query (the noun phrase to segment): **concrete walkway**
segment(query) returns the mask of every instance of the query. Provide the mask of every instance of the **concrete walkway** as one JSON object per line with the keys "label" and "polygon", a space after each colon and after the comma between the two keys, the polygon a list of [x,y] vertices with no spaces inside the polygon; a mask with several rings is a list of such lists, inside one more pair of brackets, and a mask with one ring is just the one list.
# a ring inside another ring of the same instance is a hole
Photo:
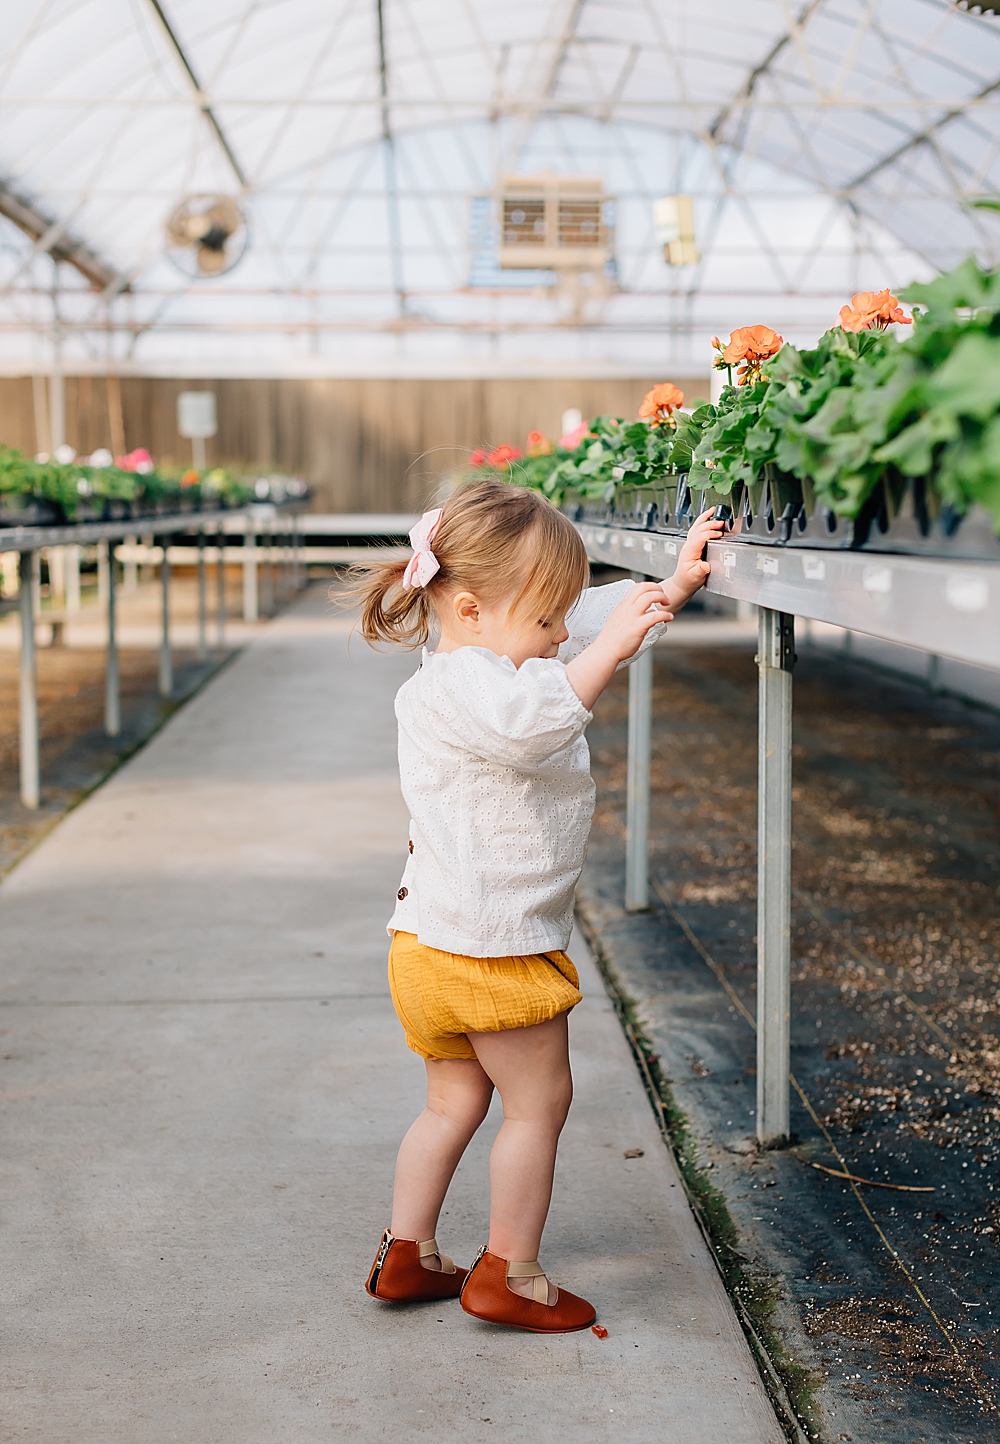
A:
{"label": "concrete walkway", "polygon": [[[3,1102],[3,1438],[50,1444],[301,1444],[310,1440],[633,1441],[637,1444],[781,1444],[782,1436],[659,1136],[614,1015],[578,942],[587,995],[572,1024],[578,1095],[566,1136],[542,1258],[557,1281],[594,1299],[610,1336],[534,1337],[475,1323],[454,1304],[388,1308],[365,1297],[361,1284],[388,1216],[394,1149],[421,1101],[422,1065],[405,1049],[386,989],[384,932],[405,850],[406,822],[395,773],[392,695],[414,659],[370,653],[316,590],[273,624],[124,769],[62,823],[11,875],[0,894],[0,1096]],[[438,1233],[445,1248],[466,1263],[486,1236],[486,1166],[492,1119],[462,1165]]]}

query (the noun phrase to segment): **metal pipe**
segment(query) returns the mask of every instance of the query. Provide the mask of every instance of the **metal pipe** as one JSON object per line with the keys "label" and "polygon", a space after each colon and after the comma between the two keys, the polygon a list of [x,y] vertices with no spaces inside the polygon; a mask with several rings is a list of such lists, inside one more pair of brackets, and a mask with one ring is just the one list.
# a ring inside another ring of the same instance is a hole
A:
{"label": "metal pipe", "polygon": [[127,551],[123,571],[123,589],[128,594],[134,594],[138,588],[138,565],[135,553],[138,543],[138,535],[127,535],[124,540]]}
{"label": "metal pipe", "polygon": [[110,737],[118,737],[121,729],[120,704],[120,676],[116,629],[116,604],[117,584],[115,572],[115,542],[109,539],[106,544],[108,565],[107,606],[107,646],[105,692],[105,734]]}
{"label": "metal pipe", "polygon": [[262,534],[263,548],[265,552],[265,560],[261,582],[261,609],[264,616],[271,616],[275,609],[274,585],[273,540],[273,520],[269,525],[269,529]]}
{"label": "metal pipe", "polygon": [[41,573],[42,549],[40,548],[32,552],[32,580],[34,616],[39,617],[41,613],[42,596],[41,589]]}
{"label": "metal pipe", "polygon": [[254,520],[247,516],[246,520],[243,547],[244,552],[243,569],[243,616],[245,622],[256,622],[258,618],[258,589],[256,533]]}
{"label": "metal pipe", "polygon": [[216,535],[217,551],[216,583],[217,593],[216,606],[217,646],[221,650],[225,647],[226,596],[225,561],[225,546],[226,538],[224,529],[220,528]]}
{"label": "metal pipe", "polygon": [[766,1147],[782,1143],[789,1135],[791,851],[792,723],[792,670],[794,663],[794,616],[763,607],[759,608],[758,823],[757,1012],[757,1140]]}
{"label": "metal pipe", "polygon": [[198,633],[197,654],[198,660],[205,660],[208,654],[207,641],[207,608],[206,585],[205,544],[204,530],[200,528],[198,533],[197,588],[198,612]]}
{"label": "metal pipe", "polygon": [[629,668],[626,835],[625,905],[626,911],[640,911],[648,907],[651,726],[652,720],[653,652],[650,647]]}
{"label": "metal pipe", "polygon": [[168,555],[167,537],[162,538],[162,552],[161,569],[162,627],[159,666],[159,691],[161,696],[169,698],[173,689],[173,669],[169,631],[169,600],[170,566]]}
{"label": "metal pipe", "polygon": [[36,552],[21,552],[19,560],[20,641],[20,784],[22,805],[30,809],[37,809],[40,801],[40,775],[37,664],[35,637],[35,603],[33,579]]}
{"label": "metal pipe", "polygon": [[282,602],[286,602],[294,590],[292,576],[292,552],[291,545],[292,517],[286,516],[281,519],[281,538],[282,542],[280,560],[280,588]]}
{"label": "metal pipe", "polygon": [[379,64],[382,143],[385,189],[385,198],[392,280],[400,316],[407,315],[407,303],[404,278],[402,232],[396,163],[395,142],[391,121],[383,0],[376,0]]}
{"label": "metal pipe", "polygon": [[68,614],[80,613],[81,605],[81,576],[80,571],[81,549],[78,545],[66,546],[66,587],[65,608]]}

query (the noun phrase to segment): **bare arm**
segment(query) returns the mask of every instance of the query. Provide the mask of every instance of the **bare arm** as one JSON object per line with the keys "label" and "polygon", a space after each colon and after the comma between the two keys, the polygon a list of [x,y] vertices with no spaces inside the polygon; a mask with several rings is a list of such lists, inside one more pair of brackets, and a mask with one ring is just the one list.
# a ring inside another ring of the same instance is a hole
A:
{"label": "bare arm", "polygon": [[608,684],[619,664],[637,652],[650,628],[673,619],[673,614],[666,606],[665,585],[658,583],[641,583],[632,588],[611,614],[607,622],[594,641],[566,666],[566,676],[580,700],[589,711]]}
{"label": "bare arm", "polygon": [[589,711],[608,684],[619,664],[633,656],[652,627],[672,620],[674,615],[705,582],[710,572],[710,563],[701,559],[706,542],[721,537],[724,525],[706,513],[695,521],[681,550],[673,577],[662,583],[642,583],[635,586],[615,609],[594,641],[566,666],[566,676],[580,700]]}

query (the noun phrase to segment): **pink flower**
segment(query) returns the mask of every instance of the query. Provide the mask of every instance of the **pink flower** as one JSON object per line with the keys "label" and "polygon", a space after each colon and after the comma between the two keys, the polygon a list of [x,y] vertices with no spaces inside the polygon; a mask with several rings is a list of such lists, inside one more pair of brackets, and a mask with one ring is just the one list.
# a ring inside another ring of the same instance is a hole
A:
{"label": "pink flower", "polygon": [[579,445],[581,441],[588,433],[588,423],[582,421],[577,427],[560,437],[558,444],[561,448],[572,451]]}
{"label": "pink flower", "polygon": [[150,453],[144,448],[137,448],[126,455],[115,458],[115,465],[123,470],[141,474],[149,474],[153,469],[153,461]]}

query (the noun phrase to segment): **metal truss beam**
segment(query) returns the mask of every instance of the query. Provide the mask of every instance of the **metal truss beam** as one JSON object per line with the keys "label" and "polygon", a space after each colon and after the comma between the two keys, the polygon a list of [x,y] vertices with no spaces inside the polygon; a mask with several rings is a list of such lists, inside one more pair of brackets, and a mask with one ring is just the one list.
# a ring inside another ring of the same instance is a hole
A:
{"label": "metal truss beam", "polygon": [[84,276],[94,289],[102,292],[115,285],[119,278],[119,272],[82,242],[67,234],[63,225],[42,213],[34,205],[5,186],[0,185],[0,213],[31,238],[39,252],[46,251],[54,260],[68,263]]}
{"label": "metal truss beam", "polygon": [[376,0],[381,133],[386,189],[386,206],[393,284],[401,319],[406,314],[407,304],[404,282],[401,225],[395,143],[391,119],[383,0]]}
{"label": "metal truss beam", "polygon": [[[968,106],[964,104],[949,109],[933,123],[920,132],[911,136],[892,152],[847,183],[843,190],[848,193],[865,184],[881,172],[894,164],[905,155],[922,144],[932,143],[943,127],[966,113]],[[972,99],[978,103],[1000,91],[1000,76],[979,90]]]}
{"label": "metal truss beam", "polygon": [[714,140],[719,139],[719,133],[734,111],[739,109],[751,101],[758,82],[768,73],[775,61],[788,45],[794,42],[796,33],[806,24],[821,4],[823,0],[811,0],[803,7],[793,25],[776,40],[767,54],[750,72],[737,95],[722,107],[708,128],[708,135]]}
{"label": "metal truss beam", "polygon": [[249,190],[249,181],[229,142],[182,45],[163,9],[160,0],[148,0],[148,4],[154,13],[192,88],[195,100],[214,135],[242,189]]}

